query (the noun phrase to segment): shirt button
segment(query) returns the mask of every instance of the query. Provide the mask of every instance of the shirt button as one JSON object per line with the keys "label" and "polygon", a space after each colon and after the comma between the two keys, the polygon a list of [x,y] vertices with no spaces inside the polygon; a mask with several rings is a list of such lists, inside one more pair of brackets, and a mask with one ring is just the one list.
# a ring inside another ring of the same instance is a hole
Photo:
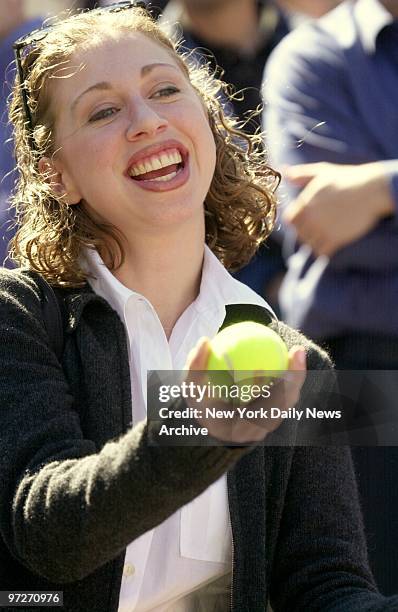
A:
{"label": "shirt button", "polygon": [[135,567],[133,564],[127,563],[124,566],[123,572],[123,576],[126,577],[130,577],[134,575],[135,573]]}

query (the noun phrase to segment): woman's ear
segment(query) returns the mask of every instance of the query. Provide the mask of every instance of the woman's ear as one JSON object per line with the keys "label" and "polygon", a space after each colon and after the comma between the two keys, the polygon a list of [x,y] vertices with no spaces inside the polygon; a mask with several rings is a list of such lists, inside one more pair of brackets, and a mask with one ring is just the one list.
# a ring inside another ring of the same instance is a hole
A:
{"label": "woman's ear", "polygon": [[57,167],[55,161],[48,157],[42,157],[39,161],[38,168],[45,181],[50,184],[55,198],[63,198],[65,202],[69,205],[77,204],[81,201],[82,197],[74,185],[66,170],[63,170]]}

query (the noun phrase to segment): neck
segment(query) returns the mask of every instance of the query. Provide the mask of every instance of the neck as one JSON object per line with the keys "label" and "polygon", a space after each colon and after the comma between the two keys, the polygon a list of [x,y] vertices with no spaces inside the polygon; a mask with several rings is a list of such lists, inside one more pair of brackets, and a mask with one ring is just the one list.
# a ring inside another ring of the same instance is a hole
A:
{"label": "neck", "polygon": [[115,273],[116,278],[129,288],[143,295],[153,306],[163,326],[166,336],[170,337],[173,327],[181,315],[199,294],[204,251],[204,222],[202,228],[192,227],[192,231],[185,227],[185,231],[180,230],[173,232],[168,231],[163,235],[156,233],[136,236],[126,251],[126,258],[124,263]]}
{"label": "neck", "polygon": [[206,13],[200,5],[195,6],[195,2],[190,2],[186,4],[184,19],[184,26],[200,39],[209,44],[228,47],[252,53],[258,45],[259,35],[258,19],[256,2],[245,0],[230,0],[226,2],[215,3],[212,7],[208,7]]}

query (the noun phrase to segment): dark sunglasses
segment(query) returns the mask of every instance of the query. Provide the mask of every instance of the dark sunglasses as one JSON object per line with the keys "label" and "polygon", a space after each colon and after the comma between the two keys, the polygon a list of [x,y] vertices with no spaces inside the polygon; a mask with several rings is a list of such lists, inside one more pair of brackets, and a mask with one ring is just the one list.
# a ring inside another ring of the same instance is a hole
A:
{"label": "dark sunglasses", "polygon": [[[24,72],[22,64],[23,52],[26,48],[36,44],[41,41],[53,30],[55,26],[50,25],[35,30],[24,36],[16,40],[13,45],[21,91],[22,104],[28,127],[29,144],[32,149],[36,148],[33,136],[34,129],[32,115],[28,102],[28,95],[25,83],[26,75]],[[144,0],[125,0],[102,7],[95,8],[88,12],[103,13],[115,13],[133,8],[139,8],[148,9],[148,3]]]}

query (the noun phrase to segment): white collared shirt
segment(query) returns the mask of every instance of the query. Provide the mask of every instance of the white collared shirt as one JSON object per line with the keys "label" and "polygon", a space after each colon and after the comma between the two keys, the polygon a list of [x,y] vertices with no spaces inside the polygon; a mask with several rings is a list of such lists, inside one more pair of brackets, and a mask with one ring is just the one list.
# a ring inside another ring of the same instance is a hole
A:
{"label": "white collared shirt", "polygon": [[[192,612],[199,609],[194,599],[195,591],[231,571],[231,534],[228,504],[226,474],[194,500],[180,509],[160,525],[136,539],[127,547],[118,612]],[[129,338],[129,357],[132,397],[132,425],[146,419],[146,387],[148,370],[182,370],[190,351],[202,336],[214,337],[225,319],[225,305],[240,303],[256,304],[269,308],[266,302],[248,287],[236,280],[228,273],[206,245],[199,296],[183,313],[176,323],[168,342],[156,311],[147,299],[120,283],[106,267],[96,251],[87,251],[88,267],[96,278],[88,280],[94,291],[108,301],[124,323]]]}

